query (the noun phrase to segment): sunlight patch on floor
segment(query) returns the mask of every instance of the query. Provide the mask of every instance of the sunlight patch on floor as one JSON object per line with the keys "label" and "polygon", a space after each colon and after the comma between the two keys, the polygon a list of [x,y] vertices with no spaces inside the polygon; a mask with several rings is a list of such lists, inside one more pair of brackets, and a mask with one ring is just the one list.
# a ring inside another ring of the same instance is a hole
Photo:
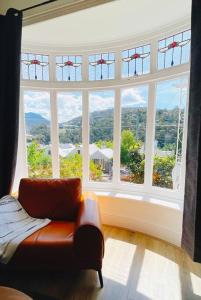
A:
{"label": "sunlight patch on floor", "polygon": [[117,282],[123,285],[127,285],[127,283],[129,276],[136,247],[135,245],[122,241],[110,238],[108,238],[106,242],[106,248],[104,261],[103,266],[103,276],[107,278]]}
{"label": "sunlight patch on floor", "polygon": [[179,268],[177,264],[173,261],[167,258],[156,253],[146,249],[144,257],[142,264],[138,282],[137,287],[137,291],[142,294],[154,300],[159,300],[159,295],[163,295],[163,300],[168,300],[172,299],[178,300],[182,300],[181,293],[181,287],[179,273]]}
{"label": "sunlight patch on floor", "polygon": [[196,295],[201,296],[201,278],[196,275],[195,274],[191,272],[190,275],[192,287],[193,293]]}

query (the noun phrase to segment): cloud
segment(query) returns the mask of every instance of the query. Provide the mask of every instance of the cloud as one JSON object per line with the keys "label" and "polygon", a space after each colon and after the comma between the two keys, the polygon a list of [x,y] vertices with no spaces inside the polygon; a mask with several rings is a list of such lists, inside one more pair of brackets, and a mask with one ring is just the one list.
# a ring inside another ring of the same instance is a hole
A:
{"label": "cloud", "polygon": [[76,92],[74,93],[59,93],[57,99],[58,99],[57,103],[58,117],[58,122],[61,123],[66,122],[74,118],[78,117],[82,115],[82,98],[81,93]]}
{"label": "cloud", "polygon": [[[66,122],[74,118],[78,117],[82,115],[82,96],[81,92],[61,92],[57,94],[57,103],[58,123]],[[45,118],[51,120],[50,103],[50,96],[48,92],[42,92],[28,91],[24,93],[24,108],[25,112],[33,112],[39,114]],[[115,99],[113,91],[97,91],[89,93],[89,112],[100,111],[108,109],[114,109],[114,105]],[[128,89],[124,89],[122,93],[122,104],[127,107],[135,105],[143,106],[146,105],[146,100],[147,89],[140,88],[130,88]]]}
{"label": "cloud", "polygon": [[89,109],[90,113],[95,111],[99,111],[109,109],[114,108],[114,96],[113,92],[91,92],[89,96]]}
{"label": "cloud", "polygon": [[124,89],[122,92],[122,104],[125,108],[126,107],[137,105],[142,106],[146,105],[146,101],[147,102],[144,95],[142,95],[145,90],[141,90],[138,88],[127,88],[129,89]]}
{"label": "cloud", "polygon": [[25,113],[32,112],[39,114],[45,118],[50,120],[50,96],[48,92],[31,92],[29,91],[24,93],[24,109]]}
{"label": "cloud", "polygon": [[[59,93],[58,96],[58,122],[60,123],[65,122],[82,115],[82,98],[81,93],[75,93]],[[99,111],[111,108],[114,108],[114,101],[113,92],[92,92],[90,93],[89,94],[89,110],[90,112]]]}

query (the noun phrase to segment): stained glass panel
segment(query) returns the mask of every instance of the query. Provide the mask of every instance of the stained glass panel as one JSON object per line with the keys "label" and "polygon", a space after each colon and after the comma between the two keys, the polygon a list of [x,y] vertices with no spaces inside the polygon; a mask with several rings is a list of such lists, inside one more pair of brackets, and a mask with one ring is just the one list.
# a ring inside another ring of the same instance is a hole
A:
{"label": "stained glass panel", "polygon": [[81,56],[69,55],[66,55],[62,56],[57,56],[56,59],[56,79],[59,81],[81,81],[82,79],[82,58]]}
{"label": "stained glass panel", "polygon": [[114,53],[103,53],[101,54],[89,55],[89,79],[90,81],[99,80],[105,80],[114,79],[115,77],[115,60]]}
{"label": "stained glass panel", "polygon": [[150,73],[150,45],[144,45],[142,46],[122,51],[122,77],[124,78],[133,77]]}
{"label": "stained glass panel", "polygon": [[189,30],[168,37],[163,39],[158,42],[158,68],[159,70],[164,69],[189,62],[190,56],[190,51],[191,31]]}
{"label": "stained glass panel", "polygon": [[21,69],[22,77],[23,79],[34,80],[43,80],[48,81],[49,79],[49,59],[48,55],[38,54],[26,53],[22,53],[21,58]]}

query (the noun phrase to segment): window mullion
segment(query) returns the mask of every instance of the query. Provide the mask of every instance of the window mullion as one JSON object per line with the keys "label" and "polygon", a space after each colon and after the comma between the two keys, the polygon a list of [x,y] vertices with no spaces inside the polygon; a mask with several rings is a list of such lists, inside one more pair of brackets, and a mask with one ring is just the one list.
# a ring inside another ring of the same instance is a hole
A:
{"label": "window mullion", "polygon": [[150,44],[151,45],[151,49],[150,64],[150,73],[152,74],[157,72],[157,68],[158,62],[157,64],[158,56],[158,41],[156,40],[152,40]]}
{"label": "window mullion", "polygon": [[21,88],[20,91],[20,97],[19,116],[19,137],[18,144],[17,161],[15,178],[13,191],[18,190],[18,186],[19,182],[22,177],[28,177],[28,169],[27,156],[26,137],[25,123],[24,104],[24,89]]}
{"label": "window mullion", "polygon": [[82,57],[82,81],[87,82],[88,80],[88,67],[89,69],[88,62],[88,55],[86,54],[85,53]]}
{"label": "window mullion", "polygon": [[144,181],[146,191],[150,191],[152,184],[153,163],[154,159],[154,149],[155,129],[155,108],[156,88],[155,83],[150,83],[149,88],[149,95],[147,113],[146,133],[145,152],[145,176]]}
{"label": "window mullion", "polygon": [[121,57],[121,53],[122,52],[119,51],[115,52],[115,78],[119,80],[121,79],[121,72],[122,64]]}
{"label": "window mullion", "polygon": [[24,95],[24,91],[21,87],[20,92],[20,96],[19,115],[19,131],[18,146],[17,155],[16,168],[14,180],[12,188],[13,193],[14,192],[18,191],[19,185],[21,178],[26,177],[28,177],[28,167],[27,160],[26,141],[25,121],[24,116],[24,103],[23,99]]}
{"label": "window mullion", "polygon": [[114,116],[114,122],[113,141],[113,184],[117,186],[119,184],[120,178],[120,154],[121,134],[121,92],[120,88],[116,88],[115,91],[115,97]]}
{"label": "window mullion", "polygon": [[[180,189],[182,193],[182,195],[184,195],[185,183],[186,165],[186,158],[187,142],[188,124],[188,119],[189,101],[189,88],[187,90],[187,97],[185,113],[184,120],[184,129],[183,133],[182,148],[182,157],[181,174],[180,176],[181,180]],[[189,87],[190,81],[190,75],[189,73],[188,80],[188,87]]]}
{"label": "window mullion", "polygon": [[51,148],[52,164],[52,168],[53,178],[59,178],[60,176],[59,156],[59,146],[58,127],[57,107],[57,94],[55,90],[51,90],[50,93],[50,98],[51,118]]}
{"label": "window mullion", "polygon": [[49,55],[49,78],[50,82],[55,82],[56,80],[56,57],[53,55]]}
{"label": "window mullion", "polygon": [[89,181],[89,105],[88,92],[87,90],[83,90],[82,96],[82,100],[83,106],[82,104],[83,109],[82,116],[82,140],[83,148],[82,157],[83,165],[82,163],[83,173],[83,186],[86,186]]}

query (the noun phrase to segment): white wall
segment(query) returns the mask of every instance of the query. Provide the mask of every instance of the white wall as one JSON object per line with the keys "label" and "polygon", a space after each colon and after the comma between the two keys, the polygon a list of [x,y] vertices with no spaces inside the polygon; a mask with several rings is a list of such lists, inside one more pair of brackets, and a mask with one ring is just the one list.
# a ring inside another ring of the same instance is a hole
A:
{"label": "white wall", "polygon": [[143,200],[135,200],[134,196],[132,197],[120,195],[111,196],[105,195],[98,195],[98,199],[100,207],[103,225],[104,224],[115,226],[129,229],[132,231],[136,231],[144,233],[167,241],[177,246],[181,246],[182,223],[183,211],[182,204],[179,204],[171,202],[166,202],[155,199]]}

